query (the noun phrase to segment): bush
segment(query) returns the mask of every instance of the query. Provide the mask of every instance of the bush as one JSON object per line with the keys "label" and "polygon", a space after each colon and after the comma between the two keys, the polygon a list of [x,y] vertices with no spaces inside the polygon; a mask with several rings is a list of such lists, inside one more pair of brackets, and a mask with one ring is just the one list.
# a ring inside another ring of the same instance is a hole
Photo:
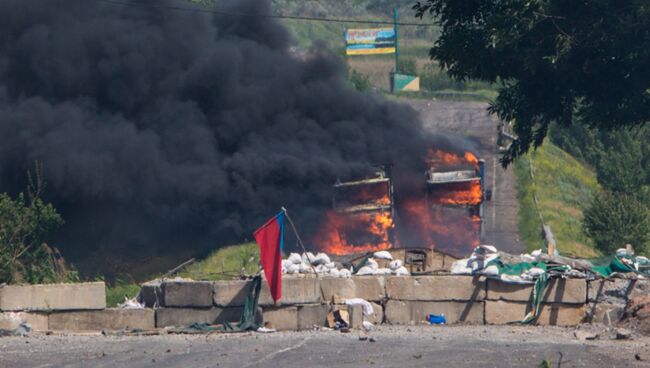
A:
{"label": "bush", "polygon": [[592,238],[599,249],[606,254],[612,254],[619,248],[624,247],[628,243],[633,245],[637,252],[647,254],[650,249],[650,210],[644,202],[635,195],[620,193],[605,192],[594,197],[585,212],[583,221],[585,234]]}
{"label": "bush", "polygon": [[56,251],[47,246],[44,242],[47,235],[62,224],[63,220],[51,204],[45,204],[39,197],[42,190],[42,183],[39,179],[37,184],[33,184],[30,176],[30,185],[26,195],[20,192],[15,199],[4,193],[0,194],[0,282],[23,282],[34,283],[55,282],[59,281],[58,263],[54,256]]}
{"label": "bush", "polygon": [[349,79],[356,90],[363,92],[369,91],[372,87],[369,77],[353,69],[352,69],[350,73]]}

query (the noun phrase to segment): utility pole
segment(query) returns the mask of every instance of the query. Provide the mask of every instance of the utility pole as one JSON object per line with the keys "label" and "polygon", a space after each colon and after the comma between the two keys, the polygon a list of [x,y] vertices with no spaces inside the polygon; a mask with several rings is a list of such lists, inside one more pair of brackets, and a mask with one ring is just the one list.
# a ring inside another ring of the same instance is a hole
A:
{"label": "utility pole", "polygon": [[395,44],[395,73],[398,73],[399,67],[399,52],[398,31],[398,7],[394,7],[393,11],[394,21]]}

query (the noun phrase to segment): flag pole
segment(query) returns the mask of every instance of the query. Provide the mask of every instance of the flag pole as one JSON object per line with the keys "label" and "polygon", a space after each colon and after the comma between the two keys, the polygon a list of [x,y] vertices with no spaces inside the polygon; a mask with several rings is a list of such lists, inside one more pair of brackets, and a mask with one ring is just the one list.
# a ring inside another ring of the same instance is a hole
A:
{"label": "flag pole", "polygon": [[296,228],[288,213],[287,209],[283,206],[282,205],[281,209],[284,213],[289,223],[292,228],[300,246],[302,248],[303,252],[307,258],[308,262],[309,262],[312,269],[318,278],[318,274],[315,268],[312,263],[312,262],[306,254],[307,252],[300,236],[298,233]]}

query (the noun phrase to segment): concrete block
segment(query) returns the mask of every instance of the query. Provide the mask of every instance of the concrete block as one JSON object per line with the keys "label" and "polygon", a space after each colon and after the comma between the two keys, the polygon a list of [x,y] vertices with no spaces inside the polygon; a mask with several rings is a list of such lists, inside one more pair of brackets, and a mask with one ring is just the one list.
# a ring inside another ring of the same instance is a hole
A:
{"label": "concrete block", "polygon": [[89,283],[51,284],[35,285],[11,285],[0,288],[0,311],[34,311],[65,310],[85,310],[104,309],[106,305],[105,285],[104,282],[91,282]]}
{"label": "concrete block", "polygon": [[23,321],[31,325],[33,331],[47,331],[49,328],[49,319],[47,314],[24,312],[2,312],[0,315],[0,330],[15,330]]}
{"label": "concrete block", "polygon": [[360,305],[351,305],[349,306],[348,307],[348,311],[350,320],[350,324],[349,327],[355,329],[359,329],[363,328],[363,319],[364,321],[362,306]]}
{"label": "concrete block", "polygon": [[[277,305],[287,305],[319,303],[321,299],[320,286],[319,279],[312,276],[300,277],[283,276],[282,284],[282,296]],[[233,281],[219,281],[213,283],[213,305],[225,307],[243,306],[253,281],[241,280],[235,280]],[[270,306],[274,305],[267,282],[263,279],[259,300],[259,305],[264,306]]]}
{"label": "concrete block", "polygon": [[158,308],[163,306],[163,302],[162,283],[160,280],[152,280],[141,285],[140,296],[140,301],[148,308]]}
{"label": "concrete block", "polygon": [[621,320],[625,311],[626,303],[593,302],[588,304],[588,308],[586,322],[593,323],[601,323],[609,326],[615,324]]}
{"label": "concrete block", "polygon": [[324,304],[311,304],[307,305],[302,305],[298,306],[297,323],[297,330],[309,330],[316,326],[326,326],[327,314],[329,310],[329,306]]}
{"label": "concrete block", "polygon": [[298,307],[294,306],[287,306],[283,307],[268,307],[263,309],[263,318],[264,322],[269,328],[273,328],[279,331],[293,331],[298,330]]}
{"label": "concrete block", "polygon": [[[553,303],[542,305],[541,313],[536,323],[540,325],[573,326],[582,323],[586,315],[587,309],[586,305],[564,304]],[[487,301],[485,308],[485,320],[487,324],[506,324],[510,322],[519,321],[523,319],[529,310],[529,303],[523,302],[493,301]]]}
{"label": "concrete block", "polygon": [[321,280],[320,285],[323,298],[326,302],[331,302],[334,294],[342,299],[361,298],[370,301],[381,301],[386,297],[385,286],[385,278],[381,276],[355,276],[351,278],[334,278],[326,277]]}
{"label": "concrete block", "polygon": [[479,301],[485,299],[485,282],[483,278],[468,276],[395,276],[386,278],[386,287],[387,297],[392,300],[427,301]]}
{"label": "concrete block", "polygon": [[447,324],[463,323],[482,324],[483,322],[484,306],[483,302],[430,301],[406,301],[390,300],[386,303],[385,314],[385,319],[387,323],[394,324],[417,324],[425,321],[428,314],[444,314]]}
{"label": "concrete block", "polygon": [[155,328],[155,314],[153,309],[116,309],[110,309],[90,311],[79,311],[57,312],[50,314],[49,319],[49,329],[60,331],[95,331],[108,330],[135,329],[150,330]]}
{"label": "concrete block", "polygon": [[202,281],[165,281],[162,283],[163,301],[163,306],[168,307],[208,307],[212,306],[213,302],[212,294],[213,292],[212,282]]}
{"label": "concrete block", "polygon": [[[244,309],[240,307],[228,308],[209,307],[211,308],[162,308],[156,310],[156,327],[160,328],[173,326],[180,327],[185,327],[195,323],[220,324],[224,322],[239,322]],[[258,310],[257,321],[261,323],[262,314],[261,310]]]}
{"label": "concrete block", "polygon": [[594,280],[588,282],[588,301],[593,302],[613,302],[620,301],[625,303],[632,292],[635,286],[637,280],[629,279],[608,279],[604,280]]}
{"label": "concrete block", "polygon": [[[556,279],[550,281],[544,293],[543,302],[552,303],[579,304],[585,304],[587,296],[587,284],[585,280],[581,279]],[[489,279],[487,283],[487,300],[500,300],[526,302],[530,300],[534,284],[515,284],[507,283],[497,280]]]}

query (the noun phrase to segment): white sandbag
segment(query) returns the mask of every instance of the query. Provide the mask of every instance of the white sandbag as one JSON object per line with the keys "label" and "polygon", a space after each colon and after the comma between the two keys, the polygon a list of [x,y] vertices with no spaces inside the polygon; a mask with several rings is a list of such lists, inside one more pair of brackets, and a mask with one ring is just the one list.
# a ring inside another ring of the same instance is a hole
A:
{"label": "white sandbag", "polygon": [[407,268],[406,268],[403,266],[401,266],[394,271],[395,275],[400,276],[406,276],[410,275],[410,273]]}
{"label": "white sandbag", "polygon": [[318,264],[320,265],[315,266],[316,273],[318,273],[320,274],[329,272],[329,270],[322,265]]}
{"label": "white sandbag", "polygon": [[338,269],[334,268],[329,270],[329,275],[335,277],[339,277],[341,273]]}
{"label": "white sandbag", "polygon": [[288,274],[296,274],[300,272],[300,264],[292,264],[287,267],[286,272]]}
{"label": "white sandbag", "polygon": [[364,267],[368,267],[375,270],[379,268],[378,263],[372,258],[370,258],[366,260]]}
{"label": "white sandbag", "polygon": [[288,258],[287,260],[291,263],[294,264],[298,264],[302,263],[302,258],[300,254],[296,253],[291,253]]}
{"label": "white sandbag", "polygon": [[394,260],[389,263],[389,268],[392,270],[396,270],[403,266],[403,262],[400,260]]}
{"label": "white sandbag", "polygon": [[302,257],[302,263],[309,264],[314,264],[315,258],[314,254],[311,252],[305,252],[307,253],[303,253],[301,259]]}
{"label": "white sandbag", "polygon": [[362,266],[356,273],[356,275],[372,275],[375,273],[376,269],[374,269],[368,266]]}
{"label": "white sandbag", "polygon": [[541,249],[537,249],[539,250],[536,250],[532,252],[531,251],[531,256],[535,257],[539,257],[542,253],[542,250]]}
{"label": "white sandbag", "polygon": [[536,267],[534,267],[527,271],[532,277],[536,277],[540,276],[546,272],[544,269]]}
{"label": "white sandbag", "polygon": [[378,268],[378,269],[374,271],[376,272],[373,274],[378,275],[389,275],[393,274],[394,271],[388,268]]}
{"label": "white sandbag", "polygon": [[451,274],[469,274],[471,275],[473,271],[471,267],[468,267],[468,263],[469,259],[462,259],[453,262],[450,269]]}
{"label": "white sandbag", "polygon": [[314,271],[311,265],[305,264],[306,263],[302,263],[299,265],[300,269],[300,273],[304,274],[309,273],[313,273]]}
{"label": "white sandbag", "polygon": [[329,269],[336,269],[336,263],[334,262],[328,262],[330,263],[326,263],[325,266],[326,267]]}
{"label": "white sandbag", "polygon": [[352,276],[352,272],[350,270],[346,269],[342,269],[340,270],[339,271],[339,277],[344,278],[350,278]]}
{"label": "white sandbag", "polygon": [[364,316],[370,316],[374,314],[374,310],[371,304],[367,301],[363,299],[359,298],[351,298],[345,300],[345,304],[349,306],[353,306],[358,305],[362,306],[362,308]]}
{"label": "white sandbag", "polygon": [[380,259],[393,260],[393,258],[390,252],[383,250],[385,251],[379,251],[374,253],[373,256],[375,258]]}
{"label": "white sandbag", "polygon": [[324,253],[320,252],[315,256],[313,264],[314,263],[316,265],[324,265],[330,263],[331,261],[328,255]]}
{"label": "white sandbag", "polygon": [[492,264],[494,265],[489,265],[489,266],[483,269],[482,273],[486,275],[496,276],[499,275],[499,269],[496,265]]}

